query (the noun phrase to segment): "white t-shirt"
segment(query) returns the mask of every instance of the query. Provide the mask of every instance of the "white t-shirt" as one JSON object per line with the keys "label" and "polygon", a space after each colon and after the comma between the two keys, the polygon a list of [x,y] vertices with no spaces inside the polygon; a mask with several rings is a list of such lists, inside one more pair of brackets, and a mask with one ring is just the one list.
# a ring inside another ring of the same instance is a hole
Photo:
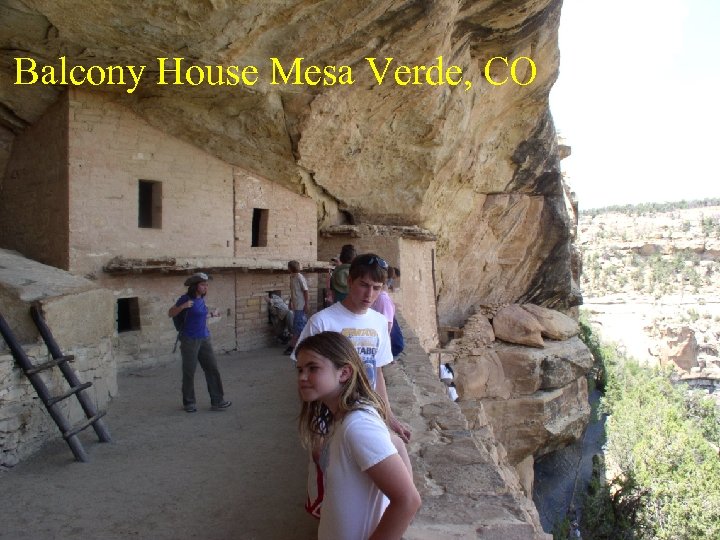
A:
{"label": "white t-shirt", "polygon": [[308,286],[305,278],[302,274],[298,273],[291,276],[291,295],[292,309],[296,311],[304,310],[305,305],[305,300],[303,292],[308,290]]}
{"label": "white t-shirt", "polygon": [[377,487],[365,471],[398,452],[390,439],[388,428],[374,409],[351,410],[344,419],[335,425],[328,444],[328,465],[325,475],[325,497],[323,503],[318,532],[318,540],[366,540],[375,529],[389,503],[388,499]]}
{"label": "white t-shirt", "polygon": [[[341,333],[350,339],[366,367],[368,377],[373,389],[376,383],[375,369],[386,365],[393,361],[389,337],[387,322],[383,315],[369,308],[364,314],[356,314],[345,308],[341,302],[337,302],[329,307],[314,314],[308,321],[298,339],[298,344],[307,337],[326,331],[333,331]],[[291,359],[296,360],[294,352]]]}

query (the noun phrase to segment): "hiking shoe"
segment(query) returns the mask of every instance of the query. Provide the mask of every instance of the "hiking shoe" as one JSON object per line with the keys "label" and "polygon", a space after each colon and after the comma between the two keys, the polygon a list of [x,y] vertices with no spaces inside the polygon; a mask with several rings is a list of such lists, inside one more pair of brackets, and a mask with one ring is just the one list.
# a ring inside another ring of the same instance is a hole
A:
{"label": "hiking shoe", "polygon": [[193,404],[186,404],[188,405],[184,405],[184,411],[188,413],[192,413],[197,412],[197,409],[195,405]]}
{"label": "hiking shoe", "polygon": [[293,353],[294,347],[292,346],[288,346],[283,352],[284,355],[289,355]]}
{"label": "hiking shoe", "polygon": [[211,410],[216,411],[225,409],[231,406],[232,402],[227,400],[215,405],[211,405]]}

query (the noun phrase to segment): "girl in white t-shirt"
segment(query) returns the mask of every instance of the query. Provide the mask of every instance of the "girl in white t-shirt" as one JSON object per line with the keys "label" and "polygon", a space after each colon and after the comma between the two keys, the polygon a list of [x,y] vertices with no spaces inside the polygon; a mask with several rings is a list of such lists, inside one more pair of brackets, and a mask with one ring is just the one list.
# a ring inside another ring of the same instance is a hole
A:
{"label": "girl in white t-shirt", "polygon": [[318,439],[323,439],[320,461],[324,474],[324,497],[318,535],[318,540],[341,540],[400,539],[420,506],[421,502],[411,475],[392,442],[385,421],[386,412],[383,400],[372,390],[361,360],[351,342],[340,333],[326,331],[306,338],[296,348],[299,395],[303,402],[299,422],[300,438],[307,449],[318,448]]}

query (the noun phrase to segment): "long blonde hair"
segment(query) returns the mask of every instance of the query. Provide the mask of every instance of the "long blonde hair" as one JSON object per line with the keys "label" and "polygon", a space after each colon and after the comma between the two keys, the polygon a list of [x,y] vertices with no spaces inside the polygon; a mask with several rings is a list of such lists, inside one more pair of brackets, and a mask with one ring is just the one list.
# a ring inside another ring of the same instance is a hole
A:
{"label": "long blonde hair", "polygon": [[[376,409],[383,419],[387,418],[386,406],[383,399],[373,390],[368,378],[364,365],[351,341],[341,333],[329,331],[325,331],[308,337],[298,344],[295,352],[296,358],[302,350],[309,350],[331,361],[336,368],[340,369],[344,366],[350,366],[352,372],[343,386],[339,401],[338,412],[342,416],[352,410],[371,407]],[[319,400],[311,402],[303,402],[299,418],[299,429],[301,442],[305,448],[312,448],[315,441],[327,434],[333,421],[332,414],[326,406]]]}

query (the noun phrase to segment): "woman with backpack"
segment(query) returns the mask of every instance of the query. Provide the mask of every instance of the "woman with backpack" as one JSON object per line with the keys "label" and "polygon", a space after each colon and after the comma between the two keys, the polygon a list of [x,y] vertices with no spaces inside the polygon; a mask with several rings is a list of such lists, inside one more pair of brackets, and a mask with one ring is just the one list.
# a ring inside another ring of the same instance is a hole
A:
{"label": "woman with backpack", "polygon": [[222,410],[232,405],[230,401],[225,400],[221,378],[212,346],[207,321],[210,316],[219,317],[218,311],[209,312],[204,300],[208,290],[209,275],[199,272],[185,280],[184,284],[188,287],[187,293],[179,297],[174,306],[169,309],[168,316],[172,318],[179,331],[180,348],[182,360],[182,393],[183,405],[185,412],[192,413],[197,411],[194,387],[194,376],[198,362],[204,372],[210,397],[212,410]]}

